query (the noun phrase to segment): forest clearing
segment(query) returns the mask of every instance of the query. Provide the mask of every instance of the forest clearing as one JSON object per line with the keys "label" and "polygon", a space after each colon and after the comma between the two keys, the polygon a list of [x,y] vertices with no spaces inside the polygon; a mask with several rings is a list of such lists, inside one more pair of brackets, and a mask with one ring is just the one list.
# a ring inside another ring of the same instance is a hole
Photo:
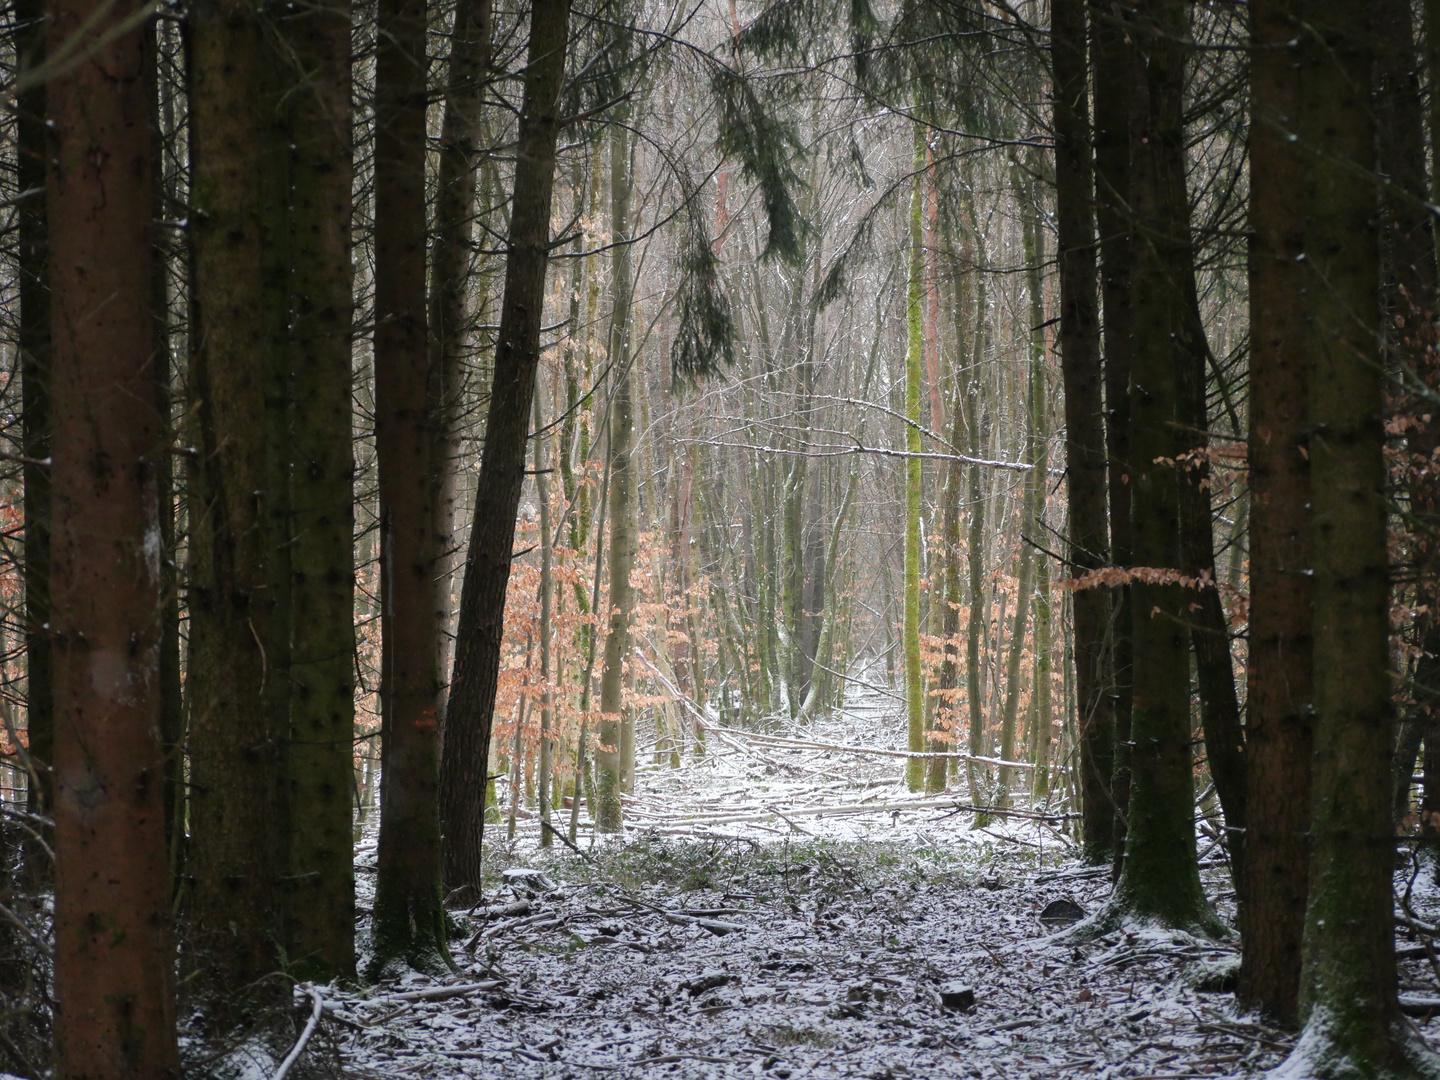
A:
{"label": "forest clearing", "polygon": [[348,1076],[1266,1076],[1272,1080],[1440,1080],[1440,542],[1440,0],[9,0],[0,6],[0,861],[0,1073],[25,1080],[307,1080]]}

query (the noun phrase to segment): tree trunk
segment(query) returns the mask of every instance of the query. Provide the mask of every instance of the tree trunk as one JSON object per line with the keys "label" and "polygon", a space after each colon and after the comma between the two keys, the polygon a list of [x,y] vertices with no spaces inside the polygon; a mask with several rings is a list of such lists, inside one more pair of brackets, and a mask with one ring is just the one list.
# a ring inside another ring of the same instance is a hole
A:
{"label": "tree trunk", "polygon": [[[492,0],[462,0],[456,7],[451,42],[437,176],[429,306],[429,405],[432,423],[430,455],[431,504],[438,562],[434,577],[437,620],[438,667],[442,681],[447,682],[451,666],[454,572],[458,563],[455,530],[464,399],[466,390],[465,367],[473,322],[468,301],[475,261],[471,248],[475,215],[483,99],[491,53]],[[441,722],[443,731],[445,708],[441,702]]]}
{"label": "tree trunk", "polygon": [[[598,649],[598,637],[593,631],[586,636],[586,662],[581,681],[580,708],[581,724],[576,746],[576,777],[568,829],[568,839],[573,846],[577,838],[579,811],[582,793],[588,797],[593,819],[598,820],[598,800],[585,758],[589,735],[588,725],[593,679],[593,672]],[[590,610],[598,611],[605,550],[605,528],[608,511],[609,485],[609,467],[608,462],[600,488],[600,501],[596,518],[596,537]]]}
{"label": "tree trunk", "polygon": [[[989,602],[985,584],[985,478],[983,466],[973,465],[970,469],[969,504],[971,513],[967,541],[967,559],[969,574],[969,603],[966,654],[966,673],[969,708],[968,753],[973,757],[984,755],[985,697],[982,646]],[[978,457],[983,446],[980,416],[980,363],[984,356],[988,339],[985,278],[980,277],[977,286],[977,317],[975,346],[965,398],[969,453]],[[973,803],[979,800],[980,774],[978,763],[967,762],[967,791]]]}
{"label": "tree trunk", "polygon": [[[915,174],[909,219],[908,275],[906,316],[908,335],[905,368],[905,445],[908,456],[904,464],[904,608],[903,645],[905,657],[908,747],[912,753],[924,753],[926,746],[924,715],[924,682],[920,646],[920,521],[922,468],[920,430],[921,418],[923,273],[924,265],[922,224],[924,145],[923,128],[913,120]],[[908,790],[919,791],[924,783],[924,758],[909,757],[905,768]]]}
{"label": "tree trunk", "polygon": [[448,965],[441,886],[441,838],[438,797],[440,683],[434,595],[436,556],[430,501],[430,451],[433,435],[428,419],[425,266],[426,12],[423,0],[381,0],[376,74],[375,373],[375,436],[380,508],[381,616],[382,802],[373,929],[372,978],[397,958],[436,974]]}
{"label": "tree trunk", "polygon": [[[1131,325],[1133,237],[1131,177],[1131,102],[1136,76],[1136,54],[1128,32],[1128,24],[1109,3],[1089,0],[1094,68],[1096,203],[1101,261],[1105,409],[1111,564],[1122,568],[1133,564],[1130,514],[1131,448],[1131,411],[1129,388],[1132,352]],[[1111,666],[1115,758],[1110,790],[1115,813],[1111,839],[1115,872],[1119,873],[1125,845],[1130,784],[1131,726],[1133,665],[1132,588],[1128,585],[1117,588],[1112,598]]]}
{"label": "tree trunk", "polygon": [[[1043,531],[1045,503],[1048,489],[1049,409],[1046,363],[1046,328],[1043,277],[1043,268],[1046,264],[1038,179],[1033,177],[1029,185],[1029,229],[1031,233],[1028,284],[1031,295],[1031,406],[1030,410],[1031,452],[1029,531],[1021,534],[1021,543],[1029,547]],[[1051,729],[1052,617],[1048,556],[1037,550],[1033,556],[1033,666],[1030,728],[1033,769],[1032,797],[1038,802],[1043,801],[1049,783],[1048,756]],[[1039,171],[1032,157],[1032,172]]]}
{"label": "tree trunk", "polygon": [[[266,274],[281,232],[285,182],[284,144],[272,128],[279,103],[260,11],[250,0],[233,0],[193,19],[190,30],[192,200],[199,211],[190,233],[192,248],[192,343],[188,443],[198,449],[189,467],[189,658],[187,683],[192,719],[190,738],[189,964],[200,974],[199,998],[213,1006],[279,968],[283,936],[279,890],[285,852],[275,843],[279,830],[280,719],[265,706],[272,681],[285,677],[270,667],[266,643],[272,643],[269,543],[276,513],[266,425],[272,367],[284,363],[285,285]],[[234,1019],[221,1012],[211,1018],[220,1027]]]}
{"label": "tree trunk", "polygon": [[1183,89],[1189,9],[1179,0],[1145,0],[1133,28],[1146,62],[1137,106],[1131,191],[1137,230],[1147,241],[1136,245],[1135,275],[1147,285],[1133,295],[1133,346],[1130,385],[1132,415],[1131,528],[1137,579],[1131,587],[1135,604],[1132,779],[1124,866],[1111,901],[1111,911],[1209,932],[1221,930],[1199,881],[1195,844],[1187,617],[1189,593],[1171,578],[1181,566],[1182,466],[1176,462],[1187,448],[1179,371],[1195,345],[1184,284],[1192,269],[1184,164]]}
{"label": "tree trunk", "polygon": [[1275,4],[1277,17],[1299,16],[1296,124],[1299,146],[1306,155],[1304,181],[1287,196],[1303,198],[1308,371],[1313,562],[1314,740],[1309,883],[1299,1000],[1305,1030],[1290,1060],[1318,1078],[1348,1075],[1440,1075],[1440,1064],[1401,1016],[1396,1001],[1392,882],[1394,854],[1389,792],[1393,729],[1389,649],[1384,379],[1377,342],[1381,322],[1377,299],[1379,254],[1375,229],[1375,133],[1370,103],[1369,6],[1322,0],[1304,5]]}
{"label": "tree trunk", "polygon": [[[1106,458],[1096,272],[1093,167],[1087,86],[1085,0],[1053,0],[1051,50],[1054,78],[1053,120],[1056,134],[1056,194],[1058,259],[1061,291],[1059,338],[1065,405],[1070,570],[1077,575],[1106,565],[1109,545],[1106,494]],[[1078,590],[1073,598],[1073,646],[1077,703],[1083,852],[1086,863],[1102,866],[1113,859],[1114,808],[1109,788],[1114,765],[1113,659],[1110,648],[1111,597],[1103,587]]]}
{"label": "tree trunk", "polygon": [[56,755],[54,765],[56,831],[54,1075],[61,1080],[124,1080],[131,1077],[178,1077],[162,754],[159,738],[158,619],[161,580],[154,461],[164,447],[164,426],[156,413],[150,303],[153,278],[150,99],[153,88],[152,24],[140,7],[124,2],[100,11],[85,0],[52,0],[47,12],[49,50],[74,49],[74,67],[51,74],[47,87],[47,203],[54,314],[51,389],[54,408],[52,625],[55,645]]}
{"label": "tree trunk", "polygon": [[[1043,257],[1038,230],[1038,207],[1034,201],[1030,178],[1024,175],[1017,161],[1010,171],[1023,218],[1022,227],[1030,321],[1024,456],[1030,467],[1025,479],[1021,500],[1016,561],[1017,598],[1006,666],[1006,693],[1002,717],[1000,757],[1004,760],[1016,760],[1015,737],[1021,681],[1021,664],[1027,626],[1035,603],[1033,583],[1034,557],[1029,538],[1033,537],[1038,516],[1038,504],[1045,489],[1041,451],[1043,434],[1038,426],[1043,412],[1044,308],[1041,292],[1041,268]],[[996,805],[1009,805],[1011,771],[1003,766],[999,769],[1000,785]]]}
{"label": "tree trunk", "polygon": [[512,555],[516,513],[523,484],[531,401],[538,362],[559,116],[569,18],[569,0],[542,0],[532,8],[528,63],[525,75],[504,292],[480,477],[475,494],[474,517],[465,568],[441,772],[441,802],[447,887],[480,888],[485,778],[503,634],[504,602]]}
{"label": "tree trunk", "polygon": [[351,257],[352,165],[349,0],[329,0],[299,7],[278,25],[304,78],[291,72],[291,118],[289,281],[290,355],[293,383],[288,459],[292,509],[287,536],[291,577],[288,626],[291,637],[288,747],[290,883],[286,896],[289,964],[294,977],[326,981],[354,976],[354,882],[352,864],[350,779],[355,742],[355,621],[354,478],[351,329],[353,302]]}
{"label": "tree trunk", "polygon": [[541,714],[537,767],[538,812],[541,825],[540,847],[552,847],[551,816],[551,782],[552,760],[551,730],[553,707],[549,685],[551,677],[552,600],[553,592],[553,563],[547,458],[548,437],[542,433],[545,427],[540,393],[534,398],[534,425],[536,433],[534,453],[539,519],[541,557],[539,634],[540,654]]}
{"label": "tree trunk", "polygon": [[1181,477],[1181,522],[1184,563],[1187,575],[1204,583],[1190,592],[1188,618],[1208,766],[1225,817],[1225,842],[1239,901],[1243,907],[1245,876],[1243,872],[1246,794],[1244,736],[1231,653],[1229,629],[1216,580],[1210,464],[1205,453],[1209,446],[1206,400],[1206,371],[1208,356],[1193,272],[1184,275],[1185,302],[1192,328],[1185,340],[1189,346],[1180,371],[1182,422],[1187,430],[1184,439],[1192,455]]}
{"label": "tree trunk", "polygon": [[1298,1026],[1298,990],[1307,888],[1312,726],[1310,503],[1308,409],[1305,207],[1295,194],[1304,187],[1309,155],[1290,138],[1296,132],[1301,83],[1294,0],[1259,0],[1251,8],[1253,117],[1248,140],[1252,172],[1250,215],[1252,237],[1249,260],[1251,351],[1249,396],[1250,582],[1246,748],[1248,756],[1246,862],[1241,919],[1242,962],[1238,991],[1240,1000],[1288,1027]]}
{"label": "tree trunk", "polygon": [[612,274],[613,304],[611,320],[609,356],[615,380],[609,439],[609,506],[610,528],[608,626],[601,679],[599,744],[596,754],[598,807],[597,826],[601,831],[618,832],[622,827],[621,793],[626,761],[624,742],[624,665],[630,649],[630,625],[634,601],[629,578],[636,554],[635,478],[631,459],[634,429],[629,328],[632,292],[629,238],[631,181],[629,140],[625,128],[617,127],[611,137],[611,231],[615,247]]}

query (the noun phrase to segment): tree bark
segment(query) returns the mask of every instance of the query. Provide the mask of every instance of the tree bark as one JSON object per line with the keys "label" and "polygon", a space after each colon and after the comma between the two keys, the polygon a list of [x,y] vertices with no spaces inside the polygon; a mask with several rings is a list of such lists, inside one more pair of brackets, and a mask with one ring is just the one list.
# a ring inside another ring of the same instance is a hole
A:
{"label": "tree bark", "polygon": [[1296,132],[1306,166],[1301,195],[1305,225],[1303,272],[1309,329],[1307,336],[1312,516],[1315,752],[1313,760],[1309,882],[1299,999],[1304,1030],[1290,1061],[1318,1078],[1357,1075],[1440,1075],[1440,1063],[1399,1014],[1396,996],[1392,882],[1394,854],[1389,790],[1393,729],[1389,648],[1384,376],[1379,357],[1378,247],[1375,229],[1375,132],[1370,103],[1369,6],[1321,0],[1303,5],[1275,4],[1277,15],[1296,17],[1298,32]]}
{"label": "tree bark", "polygon": [[53,0],[47,9],[50,55],[62,46],[75,48],[76,64],[48,80],[46,192],[53,295],[52,399],[54,406],[52,623],[55,643],[56,756],[54,766],[56,830],[54,1075],[62,1080],[113,1080],[180,1076],[175,1033],[174,963],[165,839],[163,763],[159,734],[158,638],[161,572],[154,460],[167,450],[155,404],[152,326],[152,151],[149,96],[153,91],[153,25],[138,6],[124,1],[101,11],[86,0]]}
{"label": "tree bark", "polygon": [[1184,339],[1187,347],[1179,373],[1182,417],[1190,457],[1181,477],[1181,520],[1184,566],[1188,575],[1204,583],[1192,590],[1187,603],[1190,640],[1195,659],[1196,679],[1208,766],[1225,818],[1225,842],[1240,905],[1244,906],[1244,843],[1246,824],[1246,788],[1243,728],[1230,647],[1230,633],[1216,581],[1210,463],[1206,453],[1209,444],[1205,386],[1208,352],[1197,297],[1193,270],[1183,275],[1186,308],[1192,329]]}
{"label": "tree bark", "polygon": [[198,449],[189,467],[189,577],[190,815],[188,964],[200,975],[198,998],[213,1010],[212,1023],[224,1027],[234,1019],[224,1003],[240,987],[253,987],[279,967],[283,936],[279,890],[284,854],[275,841],[280,832],[278,748],[286,733],[267,704],[272,683],[285,677],[270,666],[275,642],[269,554],[277,511],[266,426],[273,368],[284,362],[285,284],[272,275],[273,248],[282,232],[285,183],[284,143],[272,127],[279,104],[273,60],[259,7],[250,0],[234,0],[196,15],[190,26],[191,165],[195,219],[191,229],[192,263],[189,443]]}
{"label": "tree bark", "polygon": [[618,832],[622,826],[621,794],[627,761],[624,733],[626,710],[623,698],[625,661],[630,651],[630,626],[634,603],[630,579],[636,553],[635,477],[632,466],[634,427],[629,325],[632,296],[630,249],[630,200],[632,188],[629,141],[622,126],[614,131],[611,141],[611,230],[615,248],[612,272],[613,303],[610,330],[609,358],[615,378],[608,449],[610,535],[609,566],[608,624],[600,686],[599,747],[595,753],[598,804],[597,826],[601,831]]}
{"label": "tree bark", "polygon": [[291,483],[289,632],[291,636],[288,749],[289,887],[285,895],[288,957],[293,976],[321,981],[354,976],[354,887],[351,833],[352,782],[355,730],[355,623],[354,478],[351,326],[354,300],[350,248],[352,181],[350,0],[326,0],[299,7],[278,26],[294,58],[286,78],[291,129],[289,262],[290,367],[293,372],[291,436],[287,456]]}
{"label": "tree bark", "polygon": [[504,598],[510,570],[516,514],[523,482],[531,399],[534,389],[550,238],[549,228],[570,0],[541,0],[532,9],[528,62],[525,77],[504,292],[480,478],[475,495],[475,514],[466,561],[441,771],[441,802],[447,887],[480,888],[483,834],[485,775],[503,635]]}
{"label": "tree bark", "polygon": [[1131,192],[1137,231],[1147,242],[1135,245],[1135,279],[1147,283],[1133,297],[1133,351],[1130,375],[1132,450],[1130,518],[1137,579],[1131,587],[1135,606],[1132,777],[1125,859],[1109,910],[1120,913],[1213,933],[1221,930],[1199,881],[1193,821],[1193,758],[1191,748],[1187,589],[1165,577],[1183,566],[1181,457],[1188,448],[1181,394],[1181,369],[1195,344],[1184,285],[1192,269],[1182,111],[1189,8],[1179,0],[1145,0],[1131,29],[1146,62],[1136,105]]}
{"label": "tree bark", "polygon": [[374,915],[372,977],[399,958],[418,969],[437,973],[449,963],[441,891],[441,834],[438,804],[440,683],[434,583],[437,556],[431,512],[430,455],[433,437],[428,418],[427,380],[425,211],[426,11],[424,0],[382,0],[379,9],[379,44],[376,72],[375,438],[379,488],[382,648],[382,805]]}
{"label": "tree bark", "polygon": [[549,685],[551,678],[551,662],[553,563],[547,458],[548,437],[543,433],[544,419],[540,396],[537,392],[534,401],[534,425],[536,432],[534,454],[539,515],[539,539],[541,555],[539,638],[541,698],[541,716],[537,762],[537,788],[539,817],[541,822],[540,847],[552,847],[551,814],[551,790],[552,750],[551,731],[553,703]]}
{"label": "tree bark", "polygon": [[[983,756],[986,750],[984,739],[985,701],[982,642],[990,601],[985,586],[985,477],[983,467],[977,465],[970,468],[969,502],[970,516],[967,544],[969,602],[966,653],[966,681],[969,706],[968,751],[972,757]],[[969,438],[967,445],[971,456],[980,456],[983,445],[980,405],[980,365],[988,344],[988,331],[985,278],[980,276],[977,286],[977,317],[974,353],[965,395],[966,419]],[[973,802],[980,797],[980,770],[976,761],[967,762],[967,791]]]}
{"label": "tree bark", "polygon": [[[1052,0],[1051,54],[1054,76],[1053,120],[1056,136],[1056,205],[1060,300],[1059,341],[1065,403],[1066,441],[1066,479],[1069,514],[1069,558],[1075,575],[1106,565],[1109,548],[1106,493],[1106,458],[1100,347],[1100,324],[1096,286],[1096,239],[1084,0]],[[1111,597],[1105,589],[1093,588],[1076,591],[1073,600],[1073,643],[1077,706],[1083,849],[1085,862],[1102,866],[1113,859],[1114,807],[1109,788],[1114,766],[1113,658],[1110,649]]]}
{"label": "tree bark", "polygon": [[[473,322],[468,299],[475,259],[471,251],[475,215],[484,89],[489,75],[493,0],[464,0],[456,6],[439,152],[429,306],[429,407],[432,419],[431,499],[438,564],[434,575],[440,676],[447,682],[453,653],[452,618],[454,573],[458,563],[455,530],[467,355]],[[443,730],[445,708],[442,701],[441,720]]]}
{"label": "tree bark", "polygon": [[[1133,544],[1130,525],[1131,437],[1130,373],[1132,353],[1131,330],[1133,235],[1131,176],[1131,101],[1136,79],[1136,54],[1128,30],[1128,20],[1114,7],[1099,0],[1088,0],[1091,17],[1091,40],[1094,62],[1096,204],[1101,260],[1101,293],[1104,317],[1103,334],[1104,383],[1111,565],[1131,566]],[[1110,790],[1115,813],[1111,837],[1115,871],[1118,876],[1125,845],[1130,784],[1131,727],[1133,666],[1132,587],[1118,586],[1112,597],[1111,667],[1115,758]]]}
{"label": "tree bark", "polygon": [[1249,268],[1251,340],[1248,475],[1250,494],[1250,602],[1247,703],[1247,830],[1238,999],[1288,1027],[1298,1026],[1298,993],[1307,886],[1312,724],[1310,503],[1308,405],[1305,208],[1295,193],[1303,188],[1309,157],[1291,138],[1297,131],[1301,84],[1296,21],[1291,0],[1260,0],[1251,7],[1252,120],[1248,147],[1252,169]]}

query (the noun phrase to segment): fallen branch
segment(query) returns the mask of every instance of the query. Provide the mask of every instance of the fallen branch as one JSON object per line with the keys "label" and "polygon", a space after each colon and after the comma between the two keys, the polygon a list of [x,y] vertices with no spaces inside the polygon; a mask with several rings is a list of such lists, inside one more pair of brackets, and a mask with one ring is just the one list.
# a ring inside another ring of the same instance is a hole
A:
{"label": "fallen branch", "polygon": [[312,986],[301,984],[313,1003],[312,1013],[297,1041],[287,1055],[281,1062],[271,1080],[283,1080],[304,1051],[317,1026],[323,1011],[324,1001],[320,993]]}
{"label": "fallen branch", "polygon": [[500,980],[487,980],[475,983],[437,987],[385,996],[374,1000],[381,1002],[410,1003],[424,1001],[435,1001],[464,996],[497,989],[505,984]]}
{"label": "fallen branch", "polygon": [[742,931],[746,929],[743,925],[716,920],[690,916],[669,911],[662,911],[663,917],[672,924],[685,926],[692,925],[698,926],[717,936],[722,936],[729,933]]}

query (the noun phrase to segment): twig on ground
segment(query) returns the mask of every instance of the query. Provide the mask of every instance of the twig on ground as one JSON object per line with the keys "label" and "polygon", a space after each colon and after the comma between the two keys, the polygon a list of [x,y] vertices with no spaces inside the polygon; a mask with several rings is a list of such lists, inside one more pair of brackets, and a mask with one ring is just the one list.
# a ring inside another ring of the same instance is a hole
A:
{"label": "twig on ground", "polygon": [[549,831],[552,836],[560,840],[564,845],[591,865],[595,865],[594,859],[571,842],[565,834],[558,830],[547,820],[542,819],[540,823],[542,828]]}
{"label": "twig on ground", "polygon": [[304,1051],[317,1026],[323,1012],[324,1000],[321,994],[312,986],[302,983],[302,988],[309,996],[313,1004],[311,1015],[298,1039],[288,1054],[281,1062],[271,1080],[283,1080]]}

